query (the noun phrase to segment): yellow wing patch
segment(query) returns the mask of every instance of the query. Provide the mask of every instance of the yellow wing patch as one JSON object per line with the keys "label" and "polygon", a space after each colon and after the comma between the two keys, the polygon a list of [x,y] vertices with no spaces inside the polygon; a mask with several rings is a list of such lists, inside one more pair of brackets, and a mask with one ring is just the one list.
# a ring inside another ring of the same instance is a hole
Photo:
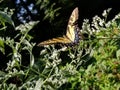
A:
{"label": "yellow wing patch", "polygon": [[73,24],[78,20],[78,8],[75,8],[72,13],[69,19],[68,26],[67,27],[67,31],[66,35],[70,40],[74,42],[75,36],[75,32],[77,31],[74,30],[76,26],[76,25]]}

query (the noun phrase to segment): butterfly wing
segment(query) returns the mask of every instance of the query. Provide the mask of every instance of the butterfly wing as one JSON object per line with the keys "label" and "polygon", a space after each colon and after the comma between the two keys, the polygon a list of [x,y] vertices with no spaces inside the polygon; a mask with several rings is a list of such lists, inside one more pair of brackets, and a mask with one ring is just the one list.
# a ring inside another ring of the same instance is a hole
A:
{"label": "butterfly wing", "polygon": [[79,33],[78,32],[79,26],[78,28],[77,24],[74,23],[78,20],[78,8],[76,7],[73,11],[69,19],[68,26],[67,25],[66,36],[72,41],[70,42],[74,42],[76,38],[79,38],[75,36]]}
{"label": "butterfly wing", "polygon": [[74,39],[78,38],[78,34],[77,29],[78,31],[78,26],[75,25],[75,23],[78,19],[78,8],[75,8],[72,13],[69,20],[67,28],[67,32],[65,36],[64,34],[63,37],[59,37],[44,41],[38,44],[38,46],[40,46],[54,44],[58,43],[59,44],[67,44],[72,43],[77,40]]}
{"label": "butterfly wing", "polygon": [[48,45],[57,43],[58,44],[66,44],[72,42],[64,35],[63,37],[59,37],[48,40],[42,42],[37,45],[39,46]]}

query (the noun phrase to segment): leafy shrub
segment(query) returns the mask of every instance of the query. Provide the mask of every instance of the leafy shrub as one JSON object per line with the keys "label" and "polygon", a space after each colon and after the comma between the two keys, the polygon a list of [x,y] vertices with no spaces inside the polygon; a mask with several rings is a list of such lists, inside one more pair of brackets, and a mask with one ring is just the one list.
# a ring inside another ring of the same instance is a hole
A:
{"label": "leafy shrub", "polygon": [[[120,84],[119,86],[120,78],[120,60],[119,62],[120,56],[120,33],[119,35],[120,29],[120,15],[117,15],[114,19],[106,23],[105,20],[98,17],[94,17],[93,21],[94,22],[90,25],[88,20],[85,20],[81,33],[89,35],[85,39],[80,41],[79,45],[74,47],[56,49],[53,45],[44,47],[37,56],[33,54],[33,50],[35,46],[36,45],[30,41],[33,37],[29,35],[29,32],[37,22],[31,22],[24,24],[18,25],[20,26],[15,27],[15,30],[18,31],[16,35],[12,38],[13,37],[5,36],[0,38],[0,51],[6,56],[4,57],[9,57],[9,62],[8,60],[6,69],[2,68],[0,72],[0,86],[1,90],[8,89],[16,90],[17,89],[23,89],[28,90],[26,89],[42,90],[46,89],[51,90],[51,89],[56,90],[56,89],[61,90],[79,90],[77,89],[86,90],[92,89],[103,90],[113,90],[120,89]],[[1,21],[1,30],[6,30],[7,26],[5,22],[9,19],[8,23],[12,25],[13,21],[4,13],[5,14],[0,14],[1,16],[5,15],[6,16],[5,20]],[[6,48],[7,47],[11,50],[6,54]],[[38,51],[37,49],[36,52]]]}

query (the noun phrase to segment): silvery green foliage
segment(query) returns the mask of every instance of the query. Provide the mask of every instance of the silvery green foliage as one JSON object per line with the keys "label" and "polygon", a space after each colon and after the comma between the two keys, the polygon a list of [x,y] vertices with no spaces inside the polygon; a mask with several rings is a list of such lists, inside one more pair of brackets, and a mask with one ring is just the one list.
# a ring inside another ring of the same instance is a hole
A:
{"label": "silvery green foliage", "polygon": [[14,12],[14,9],[10,9],[10,11],[8,8],[4,8],[4,10],[2,11],[0,11],[0,22],[4,27],[6,23],[8,23],[14,27],[15,27],[14,23],[12,19],[12,16]]}

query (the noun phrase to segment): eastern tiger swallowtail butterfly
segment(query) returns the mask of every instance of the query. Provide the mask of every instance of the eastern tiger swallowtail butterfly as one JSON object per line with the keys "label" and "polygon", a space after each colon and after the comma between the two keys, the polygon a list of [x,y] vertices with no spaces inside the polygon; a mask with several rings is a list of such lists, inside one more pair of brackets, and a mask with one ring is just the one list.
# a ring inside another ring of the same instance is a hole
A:
{"label": "eastern tiger swallowtail butterfly", "polygon": [[70,45],[71,46],[78,43],[81,38],[80,31],[79,33],[80,30],[78,26],[78,22],[77,24],[78,18],[78,8],[76,7],[73,11],[69,19],[68,26],[67,25],[66,35],[64,35],[61,37],[59,37],[47,40],[42,42],[37,45],[40,46],[54,44],[59,44]]}

